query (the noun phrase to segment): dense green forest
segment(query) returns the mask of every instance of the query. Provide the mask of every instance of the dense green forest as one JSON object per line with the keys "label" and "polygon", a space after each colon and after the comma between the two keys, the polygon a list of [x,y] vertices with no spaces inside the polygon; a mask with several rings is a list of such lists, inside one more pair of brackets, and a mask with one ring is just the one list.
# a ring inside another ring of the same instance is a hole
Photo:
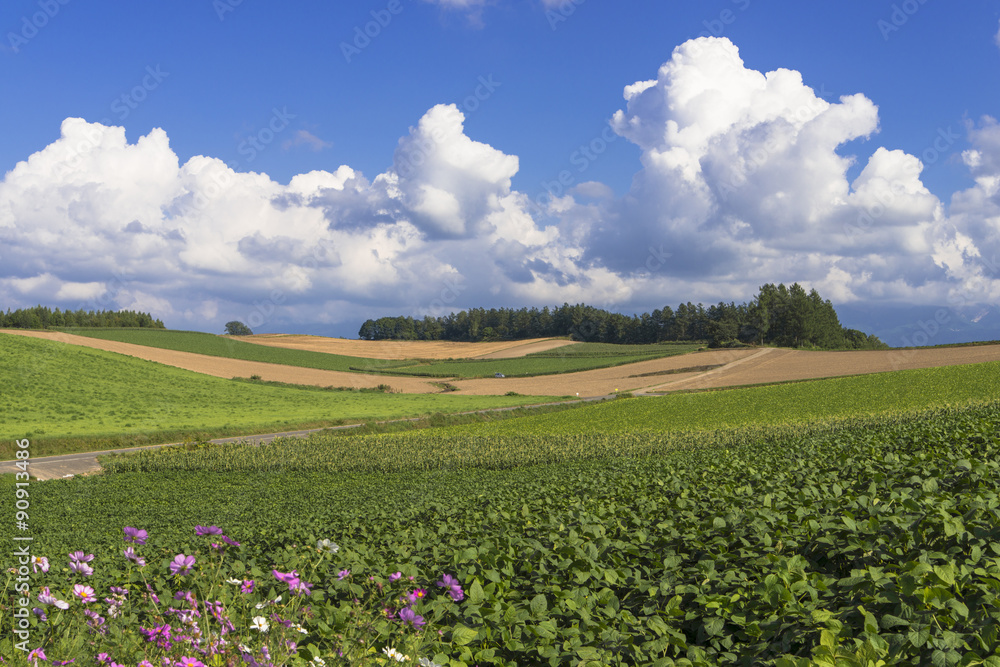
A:
{"label": "dense green forest", "polygon": [[715,347],[743,344],[767,344],[790,347],[813,347],[827,349],[884,349],[888,347],[875,336],[842,327],[830,301],[822,298],[815,289],[808,292],[797,283],[791,286],[766,284],[750,304],[720,303],[707,307],[689,303],[632,316],[615,313],[581,304],[553,308],[491,309],[476,308],[440,317],[385,317],[364,322],[358,336],[367,340],[429,340],[474,341],[510,340],[541,337],[568,336],[581,341],[626,344],[646,344],[667,341],[705,341]]}
{"label": "dense green forest", "polygon": [[6,313],[0,311],[0,328],[40,329],[58,327],[128,327],[165,328],[163,322],[147,313],[126,310],[116,311],[84,311],[80,309],[76,311],[53,309],[39,305],[33,308],[12,311],[8,308]]}

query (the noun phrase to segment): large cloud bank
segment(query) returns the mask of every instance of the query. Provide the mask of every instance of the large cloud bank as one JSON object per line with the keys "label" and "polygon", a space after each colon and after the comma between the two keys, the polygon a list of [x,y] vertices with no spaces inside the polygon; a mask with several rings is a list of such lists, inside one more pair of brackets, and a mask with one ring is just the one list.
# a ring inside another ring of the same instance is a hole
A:
{"label": "large cloud bank", "polygon": [[[736,47],[726,39],[703,38],[682,44],[652,79],[624,87],[625,106],[611,117],[611,130],[641,148],[641,161],[630,191],[619,199],[592,181],[541,204],[512,189],[518,158],[466,135],[463,114],[453,105],[434,106],[400,140],[389,169],[371,179],[348,166],[298,175],[285,186],[260,173],[237,173],[219,159],[197,155],[181,165],[160,128],[129,145],[123,129],[66,118],[59,139],[14,167],[0,182],[0,290],[10,307],[36,304],[149,310],[172,326],[221,330],[222,323],[237,318],[267,330],[356,322],[377,313],[443,314],[466,306],[547,304],[582,301],[607,307],[664,305],[683,300],[746,300],[765,282],[803,282],[836,302],[887,301],[922,303],[995,302],[1000,295],[996,259],[1000,252],[1000,125],[990,117],[970,125],[964,160],[976,185],[953,196],[948,208],[921,183],[921,159],[892,148],[875,147],[864,160],[837,152],[849,141],[876,136],[879,123],[877,105],[860,93],[827,102],[790,69],[764,73],[745,68]],[[864,166],[852,181],[846,175],[856,159]]]}

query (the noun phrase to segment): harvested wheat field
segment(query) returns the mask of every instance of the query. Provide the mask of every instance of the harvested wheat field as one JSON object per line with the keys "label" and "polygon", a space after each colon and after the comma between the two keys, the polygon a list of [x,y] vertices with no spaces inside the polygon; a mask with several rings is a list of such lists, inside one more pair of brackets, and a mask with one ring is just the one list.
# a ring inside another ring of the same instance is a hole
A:
{"label": "harvested wheat field", "polygon": [[[974,363],[1000,360],[1000,344],[963,347],[873,351],[808,351],[774,348],[702,351],[602,369],[535,377],[450,380],[462,395],[501,395],[509,392],[537,396],[602,396],[625,391],[653,393],[768,383]],[[441,387],[421,378],[322,370],[224,358],[162,349],[47,331],[8,330],[3,333],[31,336],[110,351],[223,378],[259,376],[264,380],[308,385],[365,388],[386,384],[404,393],[436,393]],[[475,352],[479,356],[510,353],[506,358],[560,346],[570,341],[550,339],[500,343],[476,343],[357,341],[306,336],[255,336],[256,342],[276,346],[275,340],[300,339],[287,347],[387,359],[410,358],[416,354],[449,354],[442,358],[458,358]]]}
{"label": "harvested wheat field", "polygon": [[239,340],[263,345],[365,358],[388,360],[419,359],[443,360],[448,359],[481,358],[486,359],[512,358],[574,344],[574,341],[550,338],[515,341],[469,343],[444,341],[396,341],[388,340],[372,341],[289,334],[261,334],[235,337]]}
{"label": "harvested wheat field", "polygon": [[423,380],[411,377],[391,377],[348,372],[322,370],[260,362],[253,362],[164,349],[79,336],[58,332],[27,330],[2,330],[0,332],[34,337],[109,351],[213,376],[230,379],[236,377],[247,378],[257,374],[263,380],[324,387],[374,388],[381,384],[390,385],[393,389],[406,393],[431,393],[440,392],[441,388]]}
{"label": "harvested wheat field", "polygon": [[679,355],[607,368],[570,373],[522,378],[488,378],[450,381],[463,394],[483,395],[502,394],[511,391],[527,395],[548,396],[574,396],[587,397],[608,395],[617,391],[632,391],[662,382],[661,377],[669,377],[673,379],[692,378],[701,375],[703,371],[685,371],[685,369],[731,364],[755,354],[756,350],[746,349],[732,350],[716,350]]}
{"label": "harvested wheat field", "polygon": [[[687,378],[677,377],[646,390],[652,392],[699,389],[800,380],[901,370],[977,363],[1000,360],[1000,344],[962,347],[867,351],[810,351],[769,348],[764,348],[742,362]],[[1000,394],[1000,378],[998,378],[998,394]]]}

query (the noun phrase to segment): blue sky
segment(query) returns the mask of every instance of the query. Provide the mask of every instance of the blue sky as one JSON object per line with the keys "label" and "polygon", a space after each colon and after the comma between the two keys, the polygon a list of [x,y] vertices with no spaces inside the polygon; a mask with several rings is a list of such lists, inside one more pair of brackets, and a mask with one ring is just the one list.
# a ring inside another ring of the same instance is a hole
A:
{"label": "blue sky", "polygon": [[[13,0],[0,7],[0,171],[0,295],[3,307],[34,305],[149,309],[173,327],[213,331],[238,318],[263,331],[304,331],[352,336],[365,318],[385,314],[442,314],[465,307],[544,305],[581,301],[629,313],[685,302],[748,301],[763,282],[803,282],[839,305],[912,304],[964,307],[1000,299],[1000,275],[992,259],[1000,249],[1000,129],[1000,4],[979,0],[954,5],[938,1],[809,3],[738,0],[609,3],[596,0],[403,0],[347,3],[198,0],[194,2],[86,3],[76,0]],[[629,102],[622,93],[644,83]]]}

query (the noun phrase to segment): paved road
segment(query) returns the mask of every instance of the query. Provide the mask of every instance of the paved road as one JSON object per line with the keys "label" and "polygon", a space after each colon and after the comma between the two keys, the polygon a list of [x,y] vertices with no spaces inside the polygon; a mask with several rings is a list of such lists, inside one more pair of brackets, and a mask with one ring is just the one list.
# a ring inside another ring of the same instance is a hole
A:
{"label": "paved road", "polygon": [[[63,478],[97,472],[102,469],[96,457],[101,455],[134,452],[151,449],[181,445],[185,443],[168,443],[163,444],[44,457],[34,457],[29,460],[29,472],[34,479],[43,480]],[[332,427],[264,434],[229,437],[210,440],[211,444],[243,441],[256,444],[267,443],[279,437],[306,437],[310,434],[326,430],[341,430],[361,427],[360,423]],[[601,396],[553,403],[524,406],[517,406],[456,413],[461,415],[514,410],[523,407],[537,407],[541,405],[563,405],[606,400],[615,396]],[[0,474],[20,472],[13,461],[1,461],[0,466]],[[391,423],[411,421],[417,421],[422,418],[409,418],[378,422]]]}

